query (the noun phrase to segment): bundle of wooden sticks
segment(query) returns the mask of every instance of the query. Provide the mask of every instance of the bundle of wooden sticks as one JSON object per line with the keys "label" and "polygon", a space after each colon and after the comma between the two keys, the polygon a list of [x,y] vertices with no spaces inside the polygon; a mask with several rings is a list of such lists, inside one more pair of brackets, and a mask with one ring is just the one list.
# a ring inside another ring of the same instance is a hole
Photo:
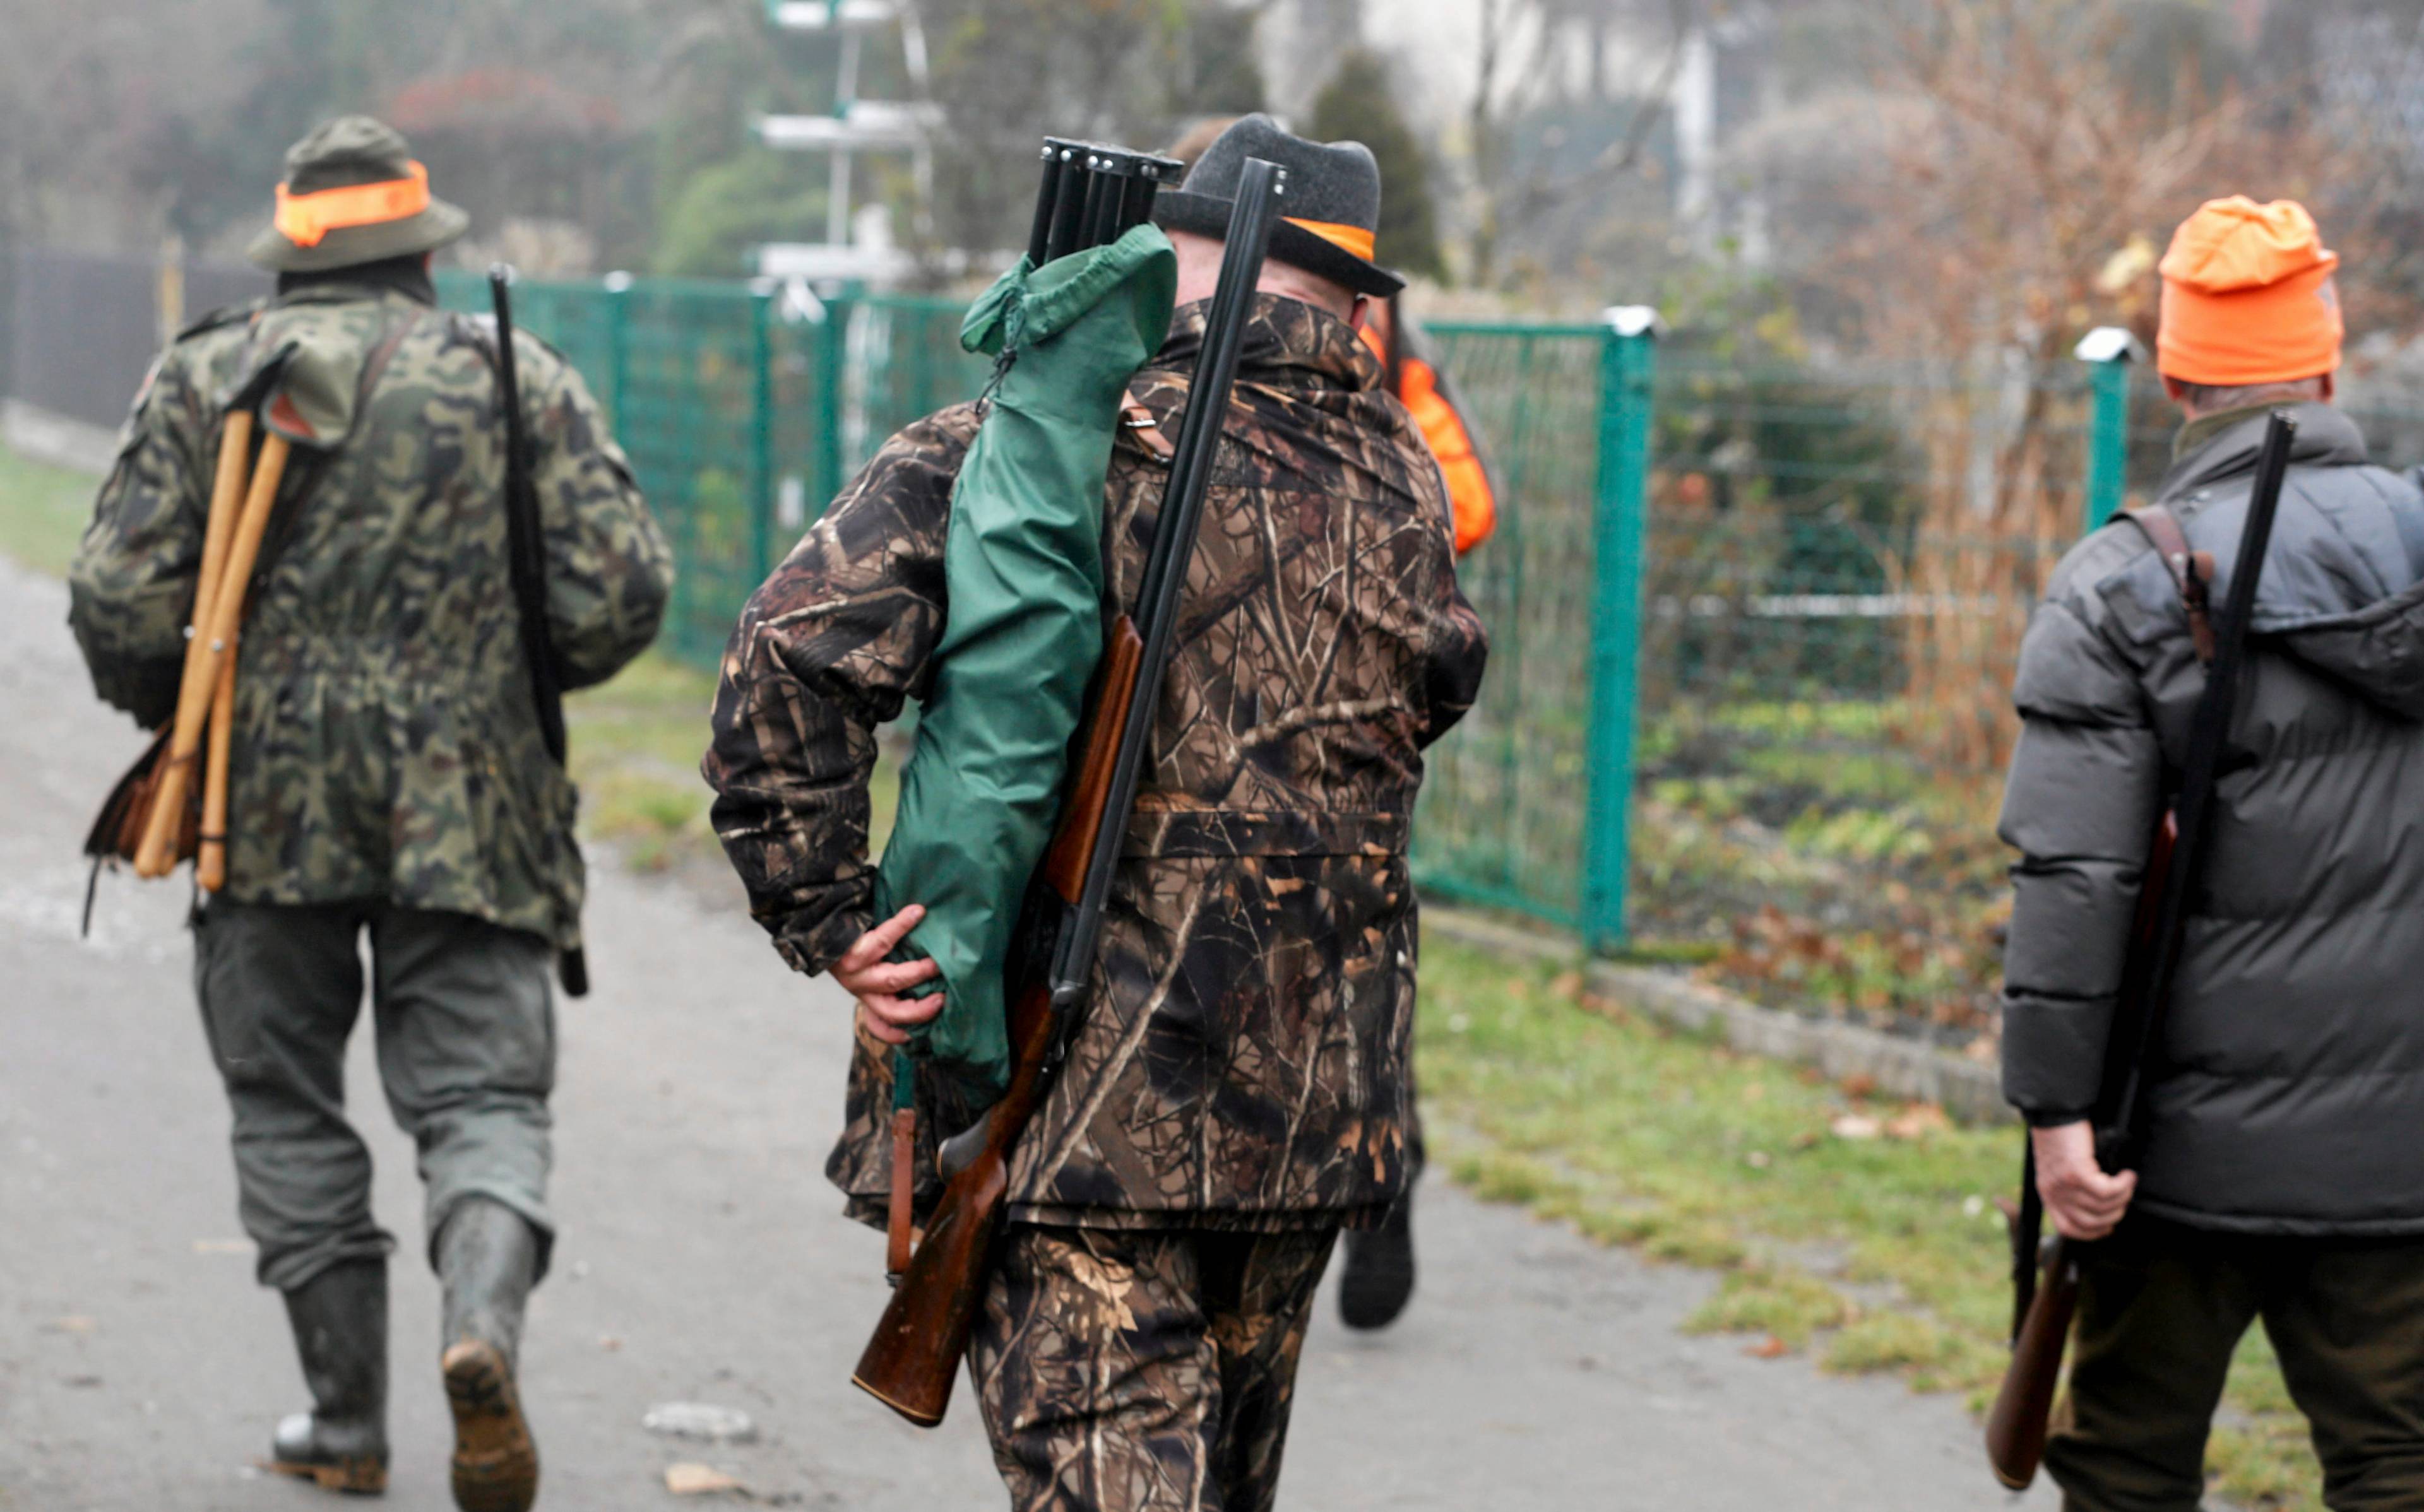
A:
{"label": "bundle of wooden sticks", "polygon": [[[166,877],[187,853],[195,858],[197,883],[215,893],[225,883],[231,744],[236,667],[236,640],[249,585],[289,458],[291,442],[273,429],[263,438],[257,459],[253,455],[255,407],[240,402],[224,422],[206,527],[202,560],[174,719],[128,812],[124,836],[138,877]],[[198,759],[202,771],[199,824],[191,820]]]}

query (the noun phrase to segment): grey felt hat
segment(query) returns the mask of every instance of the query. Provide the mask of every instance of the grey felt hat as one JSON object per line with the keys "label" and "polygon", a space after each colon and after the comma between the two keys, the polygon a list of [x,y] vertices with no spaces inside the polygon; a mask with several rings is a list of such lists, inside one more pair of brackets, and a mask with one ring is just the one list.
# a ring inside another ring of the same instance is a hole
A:
{"label": "grey felt hat", "polygon": [[[1244,163],[1251,157],[1271,162],[1287,171],[1284,216],[1273,229],[1268,254],[1367,295],[1385,297],[1403,289],[1404,279],[1334,239],[1342,232],[1361,231],[1366,239],[1377,230],[1381,190],[1379,170],[1371,151],[1360,142],[1317,143],[1285,133],[1269,116],[1257,113],[1238,119],[1207,148],[1178,189],[1159,195],[1153,218],[1165,229],[1220,238],[1224,234]],[[1300,222],[1330,228],[1327,237]]]}
{"label": "grey felt hat", "polygon": [[[307,230],[311,206],[331,203],[309,198],[327,191],[424,180],[425,173],[401,135],[372,117],[341,117],[320,125],[293,146],[286,155],[279,220],[264,230],[247,248],[247,257],[258,265],[279,272],[318,272],[431,250],[457,240],[469,227],[469,215],[460,208],[420,192],[398,191],[405,203],[426,199],[420,208],[388,218]],[[347,207],[339,221],[378,210],[375,205]],[[317,240],[298,241],[289,229]]]}

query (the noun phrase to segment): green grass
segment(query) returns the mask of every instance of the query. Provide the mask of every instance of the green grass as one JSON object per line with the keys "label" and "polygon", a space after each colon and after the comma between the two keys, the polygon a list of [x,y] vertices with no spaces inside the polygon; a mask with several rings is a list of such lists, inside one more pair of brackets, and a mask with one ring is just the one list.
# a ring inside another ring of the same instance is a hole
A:
{"label": "green grass", "polygon": [[[660,652],[650,652],[601,687],[575,694],[566,703],[573,774],[582,792],[582,833],[615,846],[626,867],[653,873],[694,862],[722,867],[722,852],[709,821],[711,793],[697,769],[710,736],[709,717],[715,683],[713,676]],[[872,846],[879,847],[889,827],[897,795],[897,763],[881,759],[870,784]]]}
{"label": "green grass", "polygon": [[[1808,1352],[1828,1372],[1901,1374],[1918,1390],[1960,1392],[1980,1409],[2001,1373],[2009,1308],[2007,1246],[1994,1202],[2017,1179],[2017,1132],[1954,1128],[1934,1111],[1860,1098],[1807,1074],[1633,1017],[1619,1005],[1584,997],[1576,973],[1523,964],[1433,936],[1425,945],[1418,1058],[1420,1079],[1446,1167],[1463,1186],[1652,1257],[1722,1271],[1719,1288],[1686,1327],[1755,1336],[1757,1353]],[[2319,1508],[2319,1477],[2260,1330],[2240,1351],[2210,1459],[2217,1492],[2249,1508]]]}
{"label": "green grass", "polygon": [[91,511],[100,480],[88,474],[36,462],[0,445],[0,552],[33,569],[56,576],[64,576]]}

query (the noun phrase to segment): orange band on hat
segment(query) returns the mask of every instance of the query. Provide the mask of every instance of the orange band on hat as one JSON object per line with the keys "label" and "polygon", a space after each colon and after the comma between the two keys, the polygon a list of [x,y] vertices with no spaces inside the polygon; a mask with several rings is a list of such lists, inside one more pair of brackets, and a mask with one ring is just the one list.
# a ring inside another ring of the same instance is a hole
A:
{"label": "orange band on hat", "polygon": [[1375,231],[1341,223],[1327,223],[1291,217],[1283,217],[1290,224],[1298,227],[1367,263],[1374,261],[1377,244]]}
{"label": "orange band on hat", "polygon": [[276,230],[299,247],[316,247],[330,231],[404,219],[427,210],[432,202],[426,167],[420,161],[411,161],[408,178],[355,185],[345,185],[301,195],[293,194],[282,182],[277,188]]}

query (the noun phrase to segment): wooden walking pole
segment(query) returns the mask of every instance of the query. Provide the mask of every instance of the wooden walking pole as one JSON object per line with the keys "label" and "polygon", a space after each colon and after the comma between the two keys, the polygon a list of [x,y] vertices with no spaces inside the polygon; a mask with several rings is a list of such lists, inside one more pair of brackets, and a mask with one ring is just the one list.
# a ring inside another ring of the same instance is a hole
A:
{"label": "wooden walking pole", "polygon": [[201,645],[200,627],[209,623],[211,605],[223,577],[227,549],[247,487],[254,417],[249,406],[231,411],[225,421],[206,522],[206,532],[186,661],[190,667]]}
{"label": "wooden walking pole", "polygon": [[288,439],[273,431],[266,437],[231,541],[218,589],[211,594],[209,621],[196,626],[199,655],[189,658],[157,796],[136,861],[136,875],[152,879],[166,875],[175,867],[176,831],[184,807],[205,721],[217,695],[217,685],[243,613],[246,590],[275,501],[290,450]]}
{"label": "wooden walking pole", "polygon": [[216,893],[225,883],[233,704],[238,645],[232,642],[222,658],[208,721],[208,754],[204,768],[204,799],[196,867],[197,883],[204,892]]}
{"label": "wooden walking pole", "polygon": [[[206,535],[195,619],[197,627],[209,622],[215,595],[225,589],[221,581],[239,501],[245,492],[254,414],[248,406],[230,413],[224,429]],[[216,892],[224,883],[229,753],[234,678],[234,657],[224,657],[208,722],[209,750],[205,769],[205,799],[197,870],[198,883],[206,891]]]}
{"label": "wooden walking pole", "polygon": [[[238,404],[225,418],[206,520],[204,543],[187,642],[174,727],[187,722],[189,706],[208,653],[207,629],[224,573],[227,553],[247,488],[254,415],[249,404]],[[173,867],[177,827],[176,817],[156,802],[146,817],[143,839],[135,855],[138,876],[160,876]],[[153,835],[165,829],[167,856],[164,862],[152,859]]]}

